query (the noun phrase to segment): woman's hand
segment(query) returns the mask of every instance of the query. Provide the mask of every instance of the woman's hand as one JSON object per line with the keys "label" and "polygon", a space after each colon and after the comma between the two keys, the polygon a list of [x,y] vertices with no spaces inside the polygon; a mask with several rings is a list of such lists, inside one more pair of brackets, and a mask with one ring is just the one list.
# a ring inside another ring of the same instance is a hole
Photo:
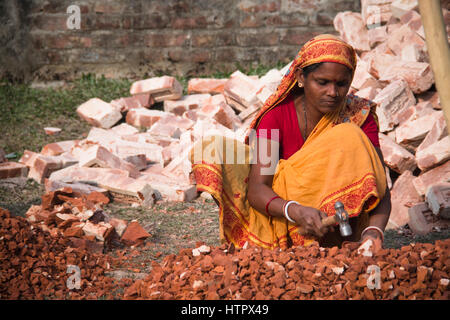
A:
{"label": "woman's hand", "polygon": [[299,228],[299,233],[302,235],[312,235],[318,237],[322,237],[333,228],[324,226],[323,227],[322,220],[328,216],[319,210],[314,208],[295,204],[291,204],[288,209],[288,214],[290,218],[294,220],[298,224]]}
{"label": "woman's hand", "polygon": [[373,254],[377,252],[383,248],[383,240],[379,232],[375,230],[369,230],[365,232],[359,243],[358,252],[362,254],[366,253],[367,254]]}

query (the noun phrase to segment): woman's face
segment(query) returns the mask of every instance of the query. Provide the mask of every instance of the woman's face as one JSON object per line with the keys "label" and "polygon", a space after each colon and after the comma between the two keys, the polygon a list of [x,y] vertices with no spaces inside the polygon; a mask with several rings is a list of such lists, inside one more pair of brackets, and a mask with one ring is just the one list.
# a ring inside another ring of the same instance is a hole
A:
{"label": "woman's face", "polygon": [[338,63],[328,62],[323,62],[318,68],[311,72],[305,77],[301,69],[298,69],[296,74],[298,82],[303,84],[305,95],[306,104],[311,107],[315,108],[319,113],[324,114],[333,111],[341,105],[346,97],[351,84],[352,77],[351,76],[350,69],[343,65]]}

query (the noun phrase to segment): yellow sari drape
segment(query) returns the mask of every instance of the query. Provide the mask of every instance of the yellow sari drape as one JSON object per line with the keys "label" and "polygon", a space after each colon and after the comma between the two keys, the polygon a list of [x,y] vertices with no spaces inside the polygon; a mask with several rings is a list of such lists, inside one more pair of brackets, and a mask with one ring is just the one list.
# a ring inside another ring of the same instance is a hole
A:
{"label": "yellow sari drape", "polygon": [[[371,142],[360,128],[373,106],[363,99],[349,95],[346,106],[331,114],[323,116],[300,150],[288,159],[279,161],[274,177],[272,188],[283,199],[297,201],[303,205],[317,208],[329,215],[335,214],[334,203],[338,200],[342,202],[350,216],[358,218],[353,225],[358,230],[353,230],[357,236],[368,223],[368,212],[374,209],[383,197],[386,189],[386,180],[384,168]],[[270,217],[252,208],[247,199],[248,176],[250,169],[250,146],[224,137],[211,137],[196,144],[191,155],[191,159],[198,190],[209,192],[219,204],[220,238],[222,242],[232,242],[236,247],[241,247],[247,242],[263,247],[272,249],[277,247],[286,248],[292,245],[307,245],[319,240],[312,237],[301,236],[298,232],[298,226],[290,223],[284,218]],[[226,159],[232,159],[239,148],[245,148],[245,163],[239,164],[227,163]],[[202,155],[201,160],[195,159],[194,153]],[[230,158],[230,152],[235,154]]]}

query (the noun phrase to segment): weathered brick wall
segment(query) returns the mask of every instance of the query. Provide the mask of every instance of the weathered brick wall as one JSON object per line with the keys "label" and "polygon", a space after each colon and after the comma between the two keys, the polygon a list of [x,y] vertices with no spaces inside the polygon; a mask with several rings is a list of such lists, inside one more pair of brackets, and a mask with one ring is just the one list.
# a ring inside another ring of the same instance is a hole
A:
{"label": "weathered brick wall", "polygon": [[[241,66],[260,63],[267,65],[290,61],[304,42],[314,35],[325,32],[333,32],[332,21],[337,12],[346,10],[360,11],[360,0],[151,0],[6,0],[23,12],[22,21],[26,23],[27,34],[21,36],[31,47],[27,49],[31,53],[33,77],[43,79],[73,78],[87,72],[94,72],[111,77],[124,77],[137,78],[164,73],[175,75],[196,75],[212,71],[234,71],[238,62]],[[81,29],[70,30],[66,24],[70,15],[66,11],[70,5],[79,5],[81,12]]]}

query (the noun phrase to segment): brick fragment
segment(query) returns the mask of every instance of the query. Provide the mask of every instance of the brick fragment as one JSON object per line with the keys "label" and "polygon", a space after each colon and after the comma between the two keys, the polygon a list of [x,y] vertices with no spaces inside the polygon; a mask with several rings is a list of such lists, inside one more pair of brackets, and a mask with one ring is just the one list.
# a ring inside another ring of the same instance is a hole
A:
{"label": "brick fragment", "polygon": [[377,77],[379,81],[391,83],[398,79],[402,79],[407,82],[408,86],[416,95],[428,91],[434,83],[434,77],[429,63],[424,62],[404,61],[399,57],[388,54],[380,53],[382,54],[376,54],[371,61],[370,68],[371,74]]}
{"label": "brick fragment", "polygon": [[377,26],[379,27],[371,28],[367,31],[368,35],[369,43],[370,47],[373,48],[382,43],[388,40],[387,27],[388,26]]}
{"label": "brick fragment", "polygon": [[100,241],[105,241],[109,238],[108,237],[112,235],[112,230],[114,229],[109,223],[101,222],[97,223],[99,224],[95,224],[87,220],[82,228],[82,229],[85,235],[90,236],[95,236],[96,239]]}
{"label": "brick fragment", "polygon": [[429,170],[429,169],[434,167],[450,159],[450,136],[443,137],[444,138],[417,152],[416,153],[417,164],[419,168],[423,171]]}
{"label": "brick fragment", "polygon": [[442,106],[440,104],[440,100],[438,92],[434,90],[427,90],[429,91],[417,95],[418,101],[419,102],[427,101],[432,103],[434,109],[438,109],[438,110],[442,109]]}
{"label": "brick fragment", "polygon": [[425,35],[424,28],[423,26],[421,17],[417,10],[407,10],[400,18],[400,23],[406,25],[412,30],[414,30],[418,34],[424,39],[425,39]]}
{"label": "brick fragment", "polygon": [[67,152],[70,152],[71,148],[79,141],[77,140],[68,140],[66,141],[61,141],[48,144],[43,147],[40,153],[43,155],[50,156],[57,156]]}
{"label": "brick fragment", "polygon": [[378,104],[377,113],[380,125],[380,132],[384,132],[391,131],[398,122],[398,114],[410,106],[416,104],[416,100],[413,93],[409,88],[406,82],[402,80],[398,80],[391,83],[378,93],[374,100]]}
{"label": "brick fragment", "polygon": [[46,127],[45,126],[44,131],[47,135],[55,135],[59,134],[62,130],[61,128],[53,127]]}
{"label": "brick fragment", "polygon": [[85,223],[83,222],[79,222],[81,223],[76,223],[72,224],[69,228],[65,229],[63,233],[64,237],[69,237],[67,238],[74,237],[81,238],[84,234],[83,227],[84,229]]}
{"label": "brick fragment", "polygon": [[425,49],[425,40],[421,37],[413,30],[407,25],[402,25],[401,27],[392,32],[389,36],[387,43],[388,46],[392,51],[395,55],[400,56],[402,55],[403,48],[404,48],[408,45],[416,45],[419,50],[424,51]]}
{"label": "brick fragment", "polygon": [[138,94],[147,93],[151,94],[155,102],[160,102],[166,100],[176,100],[181,98],[182,94],[182,87],[180,83],[173,77],[169,76],[164,76],[160,77],[156,77],[148,79],[136,81],[131,85],[130,92],[133,95]]}
{"label": "brick fragment", "polygon": [[193,78],[188,81],[188,93],[191,94],[199,93],[208,94],[219,94],[223,93],[225,84],[229,80],[227,79],[202,78]]}
{"label": "brick fragment", "polygon": [[163,164],[164,162],[162,154],[163,147],[155,143],[142,142],[122,141],[118,141],[113,145],[114,153],[122,159],[132,156],[137,156],[145,153],[146,161],[150,163],[156,163]]}
{"label": "brick fragment", "polygon": [[[167,129],[171,127],[178,128],[180,132],[178,133],[180,134],[185,131],[191,129],[195,123],[193,121],[185,118],[168,113],[165,113],[164,116],[159,119],[148,131],[152,134],[156,135],[169,136],[169,137],[174,135],[173,129]],[[161,134],[157,132],[161,129]],[[177,138],[180,136],[176,134]],[[154,128],[155,125],[157,129]],[[166,132],[166,128],[168,131]]]}
{"label": "brick fragment", "polygon": [[133,126],[130,125],[126,123],[120,123],[122,124],[113,127],[109,130],[112,132],[116,135],[122,137],[122,136],[131,135],[135,134],[139,132],[139,130]]}
{"label": "brick fragment", "polygon": [[136,168],[138,171],[145,169],[147,166],[147,160],[145,154],[137,154],[135,155],[129,155],[122,159],[126,161],[127,162],[133,164]]}
{"label": "brick fragment", "polygon": [[100,242],[92,240],[84,239],[85,238],[70,237],[69,239],[71,247],[83,250],[85,250],[91,253],[102,253],[104,249],[104,244]]}
{"label": "brick fragment", "polygon": [[426,172],[422,173],[417,177],[414,178],[413,183],[416,190],[419,195],[425,196],[427,189],[431,186],[435,184],[450,181],[450,161],[446,161],[445,163],[441,165]]}
{"label": "brick fragment", "polygon": [[28,167],[25,165],[21,163],[13,162],[5,161],[7,162],[1,162],[0,165],[0,179],[14,178],[17,177],[26,177],[28,173]]}
{"label": "brick fragment", "polygon": [[395,129],[396,135],[396,142],[410,149],[415,150],[420,144],[431,130],[433,126],[442,116],[443,111],[435,111],[430,113],[411,121],[402,124]]}
{"label": "brick fragment", "polygon": [[372,87],[369,86],[356,92],[355,93],[356,96],[369,100],[373,101],[378,93],[381,91],[380,89]]}
{"label": "brick fragment", "polygon": [[420,102],[413,106],[410,106],[399,113],[398,112],[397,118],[399,125],[403,124],[403,123],[415,120],[425,115],[433,113],[434,111],[433,107],[431,102],[427,102],[423,101],[425,102]]}
{"label": "brick fragment", "polygon": [[224,95],[216,95],[211,98],[204,103],[203,107],[198,110],[197,114],[199,118],[204,119],[213,119],[224,126],[228,128],[233,130],[241,125],[241,121],[232,108],[227,104]]}
{"label": "brick fragment", "polygon": [[446,219],[450,219],[450,182],[446,182],[444,183],[440,183],[429,186],[426,193],[426,201],[428,206],[435,215]]}
{"label": "brick fragment", "polygon": [[210,99],[211,95],[207,93],[205,94],[195,94],[187,95],[182,97],[178,100],[168,100],[164,101],[164,111],[172,113],[178,116],[182,116],[184,112],[190,110],[197,109],[203,105],[204,101]]}
{"label": "brick fragment", "polygon": [[128,112],[126,118],[126,122],[131,125],[137,127],[143,127],[148,128],[152,126],[156,122],[167,114],[163,111],[155,110],[151,110],[140,108],[136,108],[138,109],[133,109]]}
{"label": "brick fragment", "polygon": [[129,97],[124,97],[117,99],[111,101],[110,104],[114,106],[120,110],[120,112],[124,113],[130,111],[131,109],[138,108],[147,108],[153,105],[155,102],[153,98],[150,94],[146,93],[142,94],[137,94],[133,96]]}
{"label": "brick fragment", "polygon": [[443,113],[442,116],[438,118],[434,125],[433,126],[419,146],[417,147],[416,152],[416,153],[432,145],[448,135],[447,127],[447,123],[445,119],[445,118]]}
{"label": "brick fragment", "polygon": [[334,27],[340,34],[341,38],[348,43],[353,46],[356,50],[363,51],[369,51],[371,48],[369,42],[369,38],[367,29],[362,17],[360,13],[347,11],[343,12],[339,12],[335,17],[333,21]]}
{"label": "brick fragment", "polygon": [[375,79],[369,72],[369,64],[365,60],[361,59],[358,58],[357,62],[357,66],[355,72],[354,77],[352,81],[351,87],[355,89],[359,90],[361,89],[371,81],[375,81]]}
{"label": "brick fragment", "polygon": [[105,102],[98,98],[92,98],[78,107],[77,110],[77,114],[83,119],[92,125],[98,127],[104,128],[106,129],[111,127],[119,121],[122,117],[121,113],[114,107],[110,104]]}
{"label": "brick fragment", "polygon": [[227,82],[226,82],[223,94],[225,96],[227,103],[235,109],[239,111],[243,111],[249,107],[255,105],[262,106],[262,104],[257,97],[257,94],[263,85],[259,81],[248,76],[239,71],[237,71],[232,74]]}
{"label": "brick fragment", "polygon": [[403,15],[409,11],[418,9],[418,1],[416,0],[394,0],[391,5],[391,8],[392,16],[397,18],[400,19]]}
{"label": "brick fragment", "polygon": [[45,179],[49,177],[51,173],[66,167],[69,167],[79,162],[69,154],[64,154],[57,156],[45,156],[38,154],[34,155],[31,155],[30,160],[26,163],[31,163],[29,172],[28,177],[33,179],[41,184],[44,183]]}
{"label": "brick fragment", "polygon": [[93,192],[97,192],[105,195],[106,196],[109,192],[105,189],[101,188],[91,185],[83,183],[66,183],[61,181],[51,180],[47,178],[44,183],[45,187],[45,192],[47,193],[65,188],[72,188],[73,193],[76,197],[80,197],[84,195],[88,195]]}
{"label": "brick fragment", "polygon": [[146,239],[152,236],[136,221],[131,221],[128,225],[123,234],[121,238],[121,241],[131,246],[132,245],[137,245],[142,244],[145,240]]}
{"label": "brick fragment", "polygon": [[392,16],[391,8],[391,4],[394,0],[361,0],[361,12],[363,20],[367,26],[377,25],[378,26],[385,23],[389,21]]}
{"label": "brick fragment", "polygon": [[111,218],[108,223],[113,226],[119,237],[121,237],[126,229],[128,224],[127,221],[121,219],[115,218]]}
{"label": "brick fragment", "polygon": [[147,170],[137,179],[144,181],[150,185],[162,195],[163,199],[170,201],[183,201],[187,202],[191,201],[197,197],[197,190],[195,185],[184,184],[172,178],[157,172],[150,172]]}
{"label": "brick fragment", "polygon": [[380,147],[383,154],[384,161],[387,166],[400,174],[407,170],[413,171],[417,166],[415,156],[404,148],[396,143],[390,138],[380,132],[379,136],[380,142]]}
{"label": "brick fragment", "polygon": [[264,87],[268,89],[271,93],[275,92],[282,79],[284,75],[282,72],[276,69],[271,69],[264,75],[259,79],[259,82],[264,85]]}
{"label": "brick fragment", "polygon": [[399,176],[394,185],[391,191],[391,196],[392,208],[390,217],[388,223],[387,228],[397,228],[403,226],[409,222],[408,208],[411,206],[422,201],[421,197],[417,192],[415,188],[413,183],[413,179],[415,178],[409,170],[406,170]]}
{"label": "brick fragment", "polygon": [[114,201],[129,203],[136,203],[145,206],[152,206],[155,199],[154,190],[144,181],[143,181],[129,177],[128,172],[120,169],[100,168],[91,168],[74,166],[54,172],[49,179],[52,180],[59,180],[63,179],[67,181],[91,181],[100,187],[108,190]]}
{"label": "brick fragment", "polygon": [[92,146],[81,155],[79,163],[79,167],[92,167],[94,166],[106,168],[114,168],[123,170],[129,172],[130,177],[134,178],[138,176],[139,172],[136,167],[132,164],[126,161],[121,159],[109,151],[105,148],[101,146]]}
{"label": "brick fragment", "polygon": [[175,124],[166,123],[159,121],[155,123],[151,126],[151,127],[147,132],[155,136],[159,136],[168,137],[172,138],[177,139],[179,138],[182,132],[182,130]]}
{"label": "brick fragment", "polygon": [[415,234],[421,235],[425,235],[432,231],[432,227],[427,221],[424,215],[424,212],[429,211],[428,205],[424,201],[415,205],[408,209],[408,214],[409,218],[408,225]]}

